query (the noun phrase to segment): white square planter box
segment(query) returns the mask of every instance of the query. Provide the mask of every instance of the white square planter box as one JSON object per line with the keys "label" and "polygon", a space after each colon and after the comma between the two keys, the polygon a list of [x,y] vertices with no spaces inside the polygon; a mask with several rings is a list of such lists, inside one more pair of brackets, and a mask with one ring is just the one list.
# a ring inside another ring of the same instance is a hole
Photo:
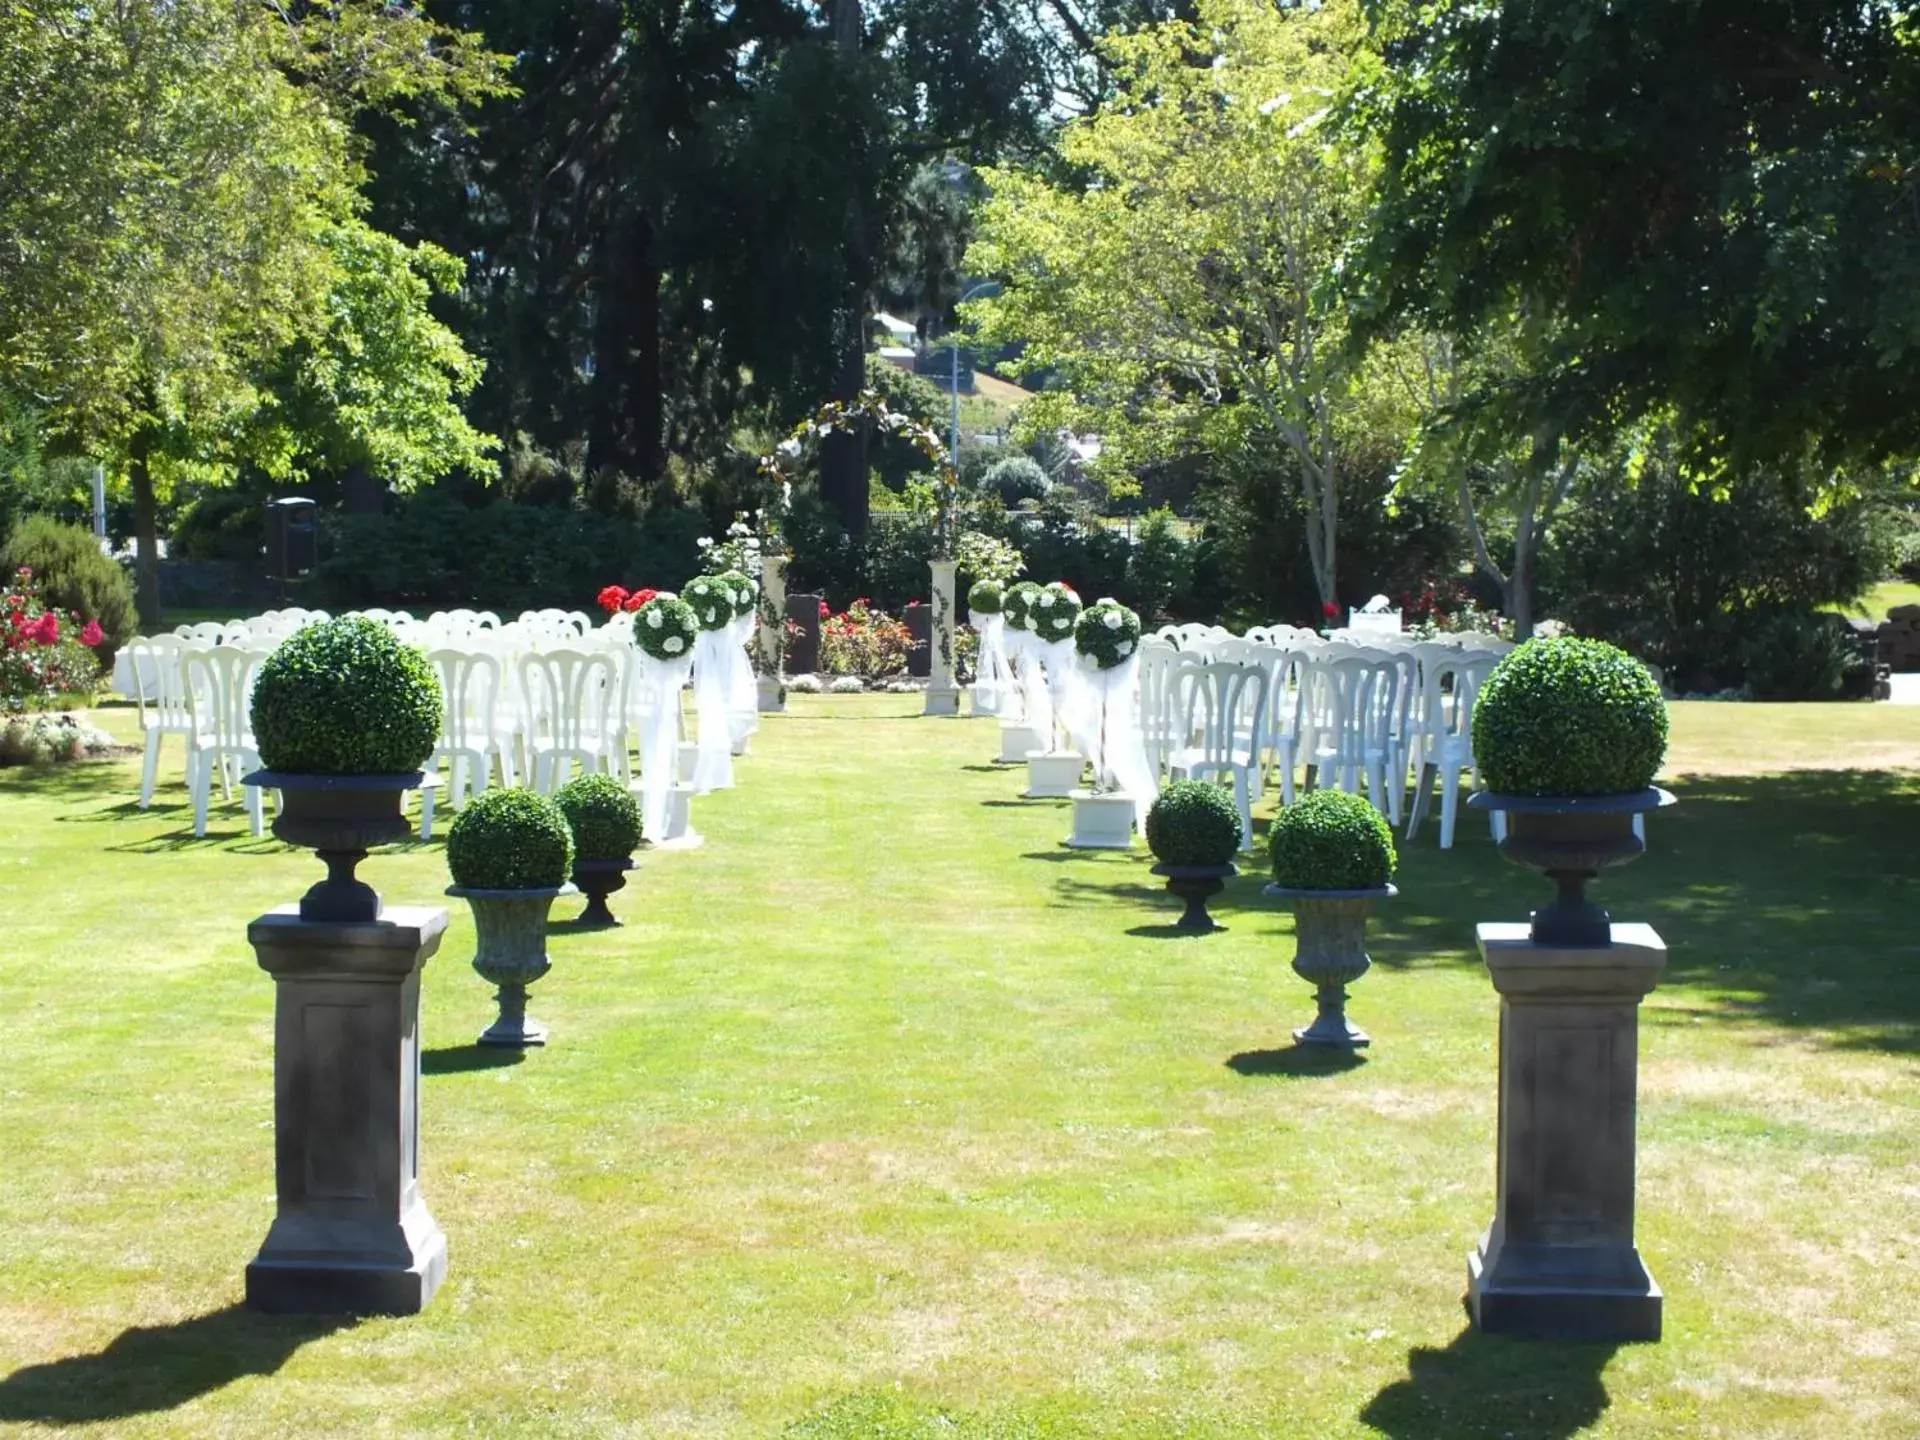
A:
{"label": "white square planter box", "polygon": [[1085,758],[1074,751],[1056,752],[1033,750],[1026,757],[1029,774],[1029,783],[1025,794],[1027,798],[1069,798],[1079,786],[1086,763]]}
{"label": "white square planter box", "polygon": [[681,783],[673,786],[670,791],[667,816],[666,834],[652,841],[657,847],[668,849],[692,849],[700,847],[704,842],[704,837],[694,830],[691,821],[691,805],[695,793],[691,784]]}
{"label": "white square planter box", "polygon": [[1033,726],[1022,722],[1003,722],[1000,727],[1001,745],[998,764],[1023,764],[1032,752],[1044,749],[1044,739]]}
{"label": "white square planter box", "polygon": [[1064,843],[1071,848],[1106,849],[1131,849],[1133,842],[1135,807],[1133,799],[1124,793],[1097,793],[1076,789],[1073,793],[1073,830]]}
{"label": "white square planter box", "polygon": [[683,783],[692,783],[697,772],[699,752],[698,743],[690,741],[683,741],[678,744],[676,762],[676,778]]}

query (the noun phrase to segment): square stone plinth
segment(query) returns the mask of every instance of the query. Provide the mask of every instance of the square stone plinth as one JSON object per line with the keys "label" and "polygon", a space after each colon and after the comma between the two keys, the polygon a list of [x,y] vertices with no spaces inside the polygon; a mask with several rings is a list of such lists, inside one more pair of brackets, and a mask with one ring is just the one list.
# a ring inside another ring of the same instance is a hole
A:
{"label": "square stone plinth", "polygon": [[414,1314],[429,1301],[447,1272],[446,1240],[426,1206],[420,1187],[420,1042],[418,1012],[420,968],[439,946],[448,922],[443,909],[390,907],[374,922],[339,924],[303,921],[290,905],[254,920],[248,932],[261,964],[275,978],[275,1135],[277,1212],[261,1250],[246,1271],[247,1304],[260,1310],[293,1313]]}
{"label": "square stone plinth", "polygon": [[1501,1002],[1497,1206],[1494,1221],[1468,1265],[1468,1299],[1475,1322],[1482,1331],[1562,1339],[1658,1340],[1663,1299],[1634,1244],[1638,1005],[1657,983],[1666,962],[1665,942],[1646,925],[1616,925],[1607,947],[1573,948],[1535,945],[1525,924],[1480,925],[1479,945]]}

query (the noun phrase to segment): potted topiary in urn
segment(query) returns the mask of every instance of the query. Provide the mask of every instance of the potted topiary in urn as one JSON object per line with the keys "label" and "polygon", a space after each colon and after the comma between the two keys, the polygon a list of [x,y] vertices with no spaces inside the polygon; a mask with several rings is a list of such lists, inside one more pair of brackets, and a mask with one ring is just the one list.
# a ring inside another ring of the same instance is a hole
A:
{"label": "potted topiary in urn", "polygon": [[1658,685],[1642,663],[1615,647],[1596,640],[1565,638],[1532,641],[1507,655],[1480,689],[1471,720],[1474,754],[1485,789],[1469,805],[1507,814],[1507,829],[1499,849],[1508,860],[1541,871],[1559,887],[1556,899],[1531,915],[1531,938],[1542,946],[1605,947],[1611,938],[1609,912],[1586,896],[1585,887],[1600,871],[1628,863],[1645,852],[1644,840],[1636,832],[1636,816],[1673,803],[1673,796],[1651,785],[1665,755],[1669,717]]}
{"label": "potted topiary in urn", "polygon": [[1371,1039],[1346,1018],[1346,986],[1361,978],[1372,964],[1365,951],[1365,928],[1373,903],[1398,894],[1390,882],[1398,862],[1390,827],[1372,805],[1359,796],[1323,789],[1283,809],[1274,823],[1270,845],[1275,880],[1264,893],[1292,901],[1296,920],[1295,973],[1316,987],[1319,1010],[1313,1025],[1293,1033],[1297,1043],[1354,1049],[1368,1045]]}
{"label": "potted topiary in urn", "polygon": [[607,897],[625,887],[627,873],[638,867],[633,855],[642,837],[641,811],[629,788],[605,774],[583,774],[563,785],[553,796],[572,832],[574,851],[572,883],[589,898],[580,923],[592,926],[615,926],[619,924],[606,905]]}
{"label": "potted topiary in urn", "polygon": [[315,849],[329,870],[328,878],[311,888],[299,903],[302,920],[355,923],[379,918],[380,896],[353,872],[370,847],[406,838],[412,829],[401,813],[405,791],[421,786],[423,766],[434,750],[442,725],[442,693],[436,674],[422,654],[400,643],[386,627],[369,619],[345,617],[306,627],[282,642],[257,670],[251,701],[251,722],[263,769],[244,778],[247,784],[280,791],[283,805],[272,830],[284,842]]}
{"label": "potted topiary in urn", "polygon": [[553,800],[528,790],[503,789],[484,792],[460,812],[449,832],[446,857],[454,883],[446,893],[468,900],[478,934],[474,970],[498,988],[499,1017],[479,1038],[481,1044],[517,1047],[544,1045],[547,1028],[526,1015],[526,988],[550,970],[545,944],[549,910],[556,896],[574,893],[567,881],[574,848],[566,818]]}
{"label": "potted topiary in urn", "polygon": [[1149,810],[1145,824],[1146,841],[1158,861],[1151,872],[1165,878],[1168,891],[1185,902],[1185,910],[1175,927],[1184,932],[1205,934],[1223,928],[1214,923],[1207,910],[1207,899],[1221,891],[1226,880],[1239,873],[1232,860],[1239,848],[1241,831],[1238,813],[1231,796],[1217,784],[1200,780],[1175,781],[1161,792]]}

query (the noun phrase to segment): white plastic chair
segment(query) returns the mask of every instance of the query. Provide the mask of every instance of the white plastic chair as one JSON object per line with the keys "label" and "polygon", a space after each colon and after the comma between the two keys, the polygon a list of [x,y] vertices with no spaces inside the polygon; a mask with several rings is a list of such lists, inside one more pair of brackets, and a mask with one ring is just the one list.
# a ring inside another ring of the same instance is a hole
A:
{"label": "white plastic chair", "polygon": [[567,778],[576,763],[584,772],[618,774],[621,761],[614,756],[615,744],[624,744],[624,722],[613,710],[621,698],[619,677],[613,658],[607,653],[562,649],[522,655],[518,667],[528,712],[528,758],[534,789],[549,794]]}
{"label": "white plastic chair", "polygon": [[193,714],[182,668],[183,642],[176,636],[136,637],[127,648],[139,721],[144,733],[144,753],[139,805],[143,811],[150,806],[156,782],[159,757],[164,738],[170,734],[188,738],[194,732]]}
{"label": "white plastic chair", "polygon": [[1472,771],[1476,787],[1479,781],[1472,746],[1472,713],[1478,690],[1495,663],[1492,657],[1457,654],[1451,661],[1430,657],[1423,670],[1424,722],[1419,750],[1420,767],[1407,820],[1406,836],[1410,841],[1417,833],[1427,813],[1433,781],[1437,776],[1441,786],[1440,849],[1450,849],[1454,840],[1461,775]]}
{"label": "white plastic chair", "polygon": [[[443,649],[428,652],[427,658],[439,675],[443,696],[442,733],[427,766],[437,777],[440,762],[446,762],[450,805],[458,810],[469,796],[484,793],[490,783],[494,761],[498,760],[502,782],[510,788],[515,782],[515,769],[509,746],[500,737],[496,720],[503,686],[500,661],[488,653]],[[422,787],[422,840],[431,840],[436,801],[435,786]]]}
{"label": "white plastic chair", "polygon": [[[188,783],[194,809],[196,837],[205,836],[213,778],[218,771],[224,796],[229,797],[240,772],[261,767],[248,716],[252,673],[264,654],[232,645],[186,650],[181,657],[193,728],[188,733]],[[265,833],[261,790],[246,786],[245,797],[252,835]]]}
{"label": "white plastic chair", "polygon": [[1252,802],[1258,775],[1257,737],[1261,732],[1267,700],[1266,674],[1260,667],[1210,662],[1182,665],[1174,672],[1177,691],[1176,713],[1181,716],[1180,733],[1185,743],[1168,757],[1168,775],[1174,779],[1224,775],[1231,778],[1242,827],[1242,849],[1252,846]]}
{"label": "white plastic chair", "polygon": [[1178,730],[1183,717],[1176,711],[1180,700],[1174,677],[1182,665],[1196,663],[1189,657],[1184,657],[1172,643],[1156,636],[1142,639],[1139,652],[1138,726],[1149,765],[1156,779],[1162,774],[1167,758],[1187,738]]}

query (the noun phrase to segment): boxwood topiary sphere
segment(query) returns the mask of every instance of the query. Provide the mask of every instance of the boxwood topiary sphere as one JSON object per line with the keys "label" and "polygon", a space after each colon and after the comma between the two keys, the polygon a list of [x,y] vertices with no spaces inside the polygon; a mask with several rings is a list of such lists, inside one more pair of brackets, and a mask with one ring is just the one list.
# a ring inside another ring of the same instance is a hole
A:
{"label": "boxwood topiary sphere", "polygon": [[557,889],[566,883],[573,859],[573,843],[567,820],[555,801],[527,789],[491,789],[470,801],[457,815],[448,833],[447,860],[454,882],[463,888],[502,890]]}
{"label": "boxwood topiary sphere", "polygon": [[630,857],[642,838],[641,810],[626,786],[605,774],[582,774],[562,786],[553,796],[572,831],[576,860],[622,860]]}
{"label": "boxwood topiary sphere", "polygon": [[1234,801],[1224,788],[1209,781],[1185,780],[1173,782],[1162,791],[1148,812],[1144,829],[1149,849],[1163,865],[1184,867],[1222,866],[1231,862],[1241,846],[1241,822]]}
{"label": "boxwood topiary sphere", "polygon": [[435,749],[442,723],[442,691],[436,672],[421,653],[401,643],[385,626],[365,618],[343,617],[304,628],[282,642],[257,670],[251,703],[251,721],[262,763],[266,769],[295,773],[337,775],[391,775],[419,771]]}
{"label": "boxwood topiary sphere", "polygon": [[1525,796],[1592,796],[1634,793],[1649,787],[1663,760],[1668,736],[1668,713],[1658,685],[1642,663],[1612,645],[1592,639],[1562,638],[1531,641],[1512,652],[1496,667],[1479,691],[1472,718],[1474,752],[1486,789],[1497,794]]}
{"label": "boxwood topiary sphere", "polygon": [[1270,843],[1275,879],[1288,888],[1336,890],[1369,889],[1387,885],[1395,872],[1397,859],[1392,833],[1387,821],[1361,796],[1322,789],[1283,809],[1274,824]]}
{"label": "boxwood topiary sphere", "polygon": [[1003,603],[1003,610],[1008,628],[1015,630],[1032,630],[1031,616],[1032,611],[1042,592],[1042,587],[1036,582],[1028,580],[1017,582],[1006,591]]}
{"label": "boxwood topiary sphere", "polygon": [[968,595],[969,610],[985,615],[1001,612],[1005,602],[1006,590],[1000,583],[983,579],[972,586]]}

